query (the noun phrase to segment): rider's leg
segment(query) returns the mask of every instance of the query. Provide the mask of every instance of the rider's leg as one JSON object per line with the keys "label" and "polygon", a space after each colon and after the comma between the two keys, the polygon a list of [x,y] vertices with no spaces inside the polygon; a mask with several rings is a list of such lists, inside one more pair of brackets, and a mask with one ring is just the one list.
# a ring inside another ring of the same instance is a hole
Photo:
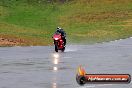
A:
{"label": "rider's leg", "polygon": [[62,39],[64,40],[64,45],[66,45],[66,38]]}

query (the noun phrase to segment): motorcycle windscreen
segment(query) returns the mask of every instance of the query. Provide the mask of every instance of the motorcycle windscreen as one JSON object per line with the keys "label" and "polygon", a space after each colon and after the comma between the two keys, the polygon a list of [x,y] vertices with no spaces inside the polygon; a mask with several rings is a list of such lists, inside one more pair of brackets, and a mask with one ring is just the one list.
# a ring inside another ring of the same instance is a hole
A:
{"label": "motorcycle windscreen", "polygon": [[55,39],[53,40],[57,40],[61,39],[61,34],[54,34],[53,38]]}

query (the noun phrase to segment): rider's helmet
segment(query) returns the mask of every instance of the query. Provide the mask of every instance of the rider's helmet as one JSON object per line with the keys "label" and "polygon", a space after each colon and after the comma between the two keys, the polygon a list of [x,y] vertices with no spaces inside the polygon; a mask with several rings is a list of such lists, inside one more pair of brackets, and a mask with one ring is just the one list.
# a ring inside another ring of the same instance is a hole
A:
{"label": "rider's helmet", "polygon": [[59,28],[59,30],[63,28],[57,27],[57,31]]}
{"label": "rider's helmet", "polygon": [[60,33],[60,27],[57,27],[57,28],[56,32]]}
{"label": "rider's helmet", "polygon": [[58,29],[59,29],[59,27],[55,28]]}
{"label": "rider's helmet", "polygon": [[63,28],[58,27],[57,28],[56,32],[61,32],[59,31]]}
{"label": "rider's helmet", "polygon": [[60,27],[57,27],[57,29],[60,29]]}

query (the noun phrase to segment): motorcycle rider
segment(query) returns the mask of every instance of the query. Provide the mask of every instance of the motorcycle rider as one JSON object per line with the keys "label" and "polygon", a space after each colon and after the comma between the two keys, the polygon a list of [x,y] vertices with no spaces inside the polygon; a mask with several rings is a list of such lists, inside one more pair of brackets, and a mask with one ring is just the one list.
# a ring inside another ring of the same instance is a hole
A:
{"label": "motorcycle rider", "polygon": [[66,44],[66,34],[64,30],[62,28],[58,27],[57,28],[56,32],[59,33],[61,33],[61,36],[64,42],[64,47]]}

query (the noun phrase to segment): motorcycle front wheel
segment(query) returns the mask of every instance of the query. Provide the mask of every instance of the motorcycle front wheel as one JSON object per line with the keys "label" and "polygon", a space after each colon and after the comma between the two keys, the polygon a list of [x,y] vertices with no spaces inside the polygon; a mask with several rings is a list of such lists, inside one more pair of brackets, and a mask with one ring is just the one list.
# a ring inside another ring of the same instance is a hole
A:
{"label": "motorcycle front wheel", "polygon": [[55,51],[58,52],[58,48],[56,44],[55,47]]}

